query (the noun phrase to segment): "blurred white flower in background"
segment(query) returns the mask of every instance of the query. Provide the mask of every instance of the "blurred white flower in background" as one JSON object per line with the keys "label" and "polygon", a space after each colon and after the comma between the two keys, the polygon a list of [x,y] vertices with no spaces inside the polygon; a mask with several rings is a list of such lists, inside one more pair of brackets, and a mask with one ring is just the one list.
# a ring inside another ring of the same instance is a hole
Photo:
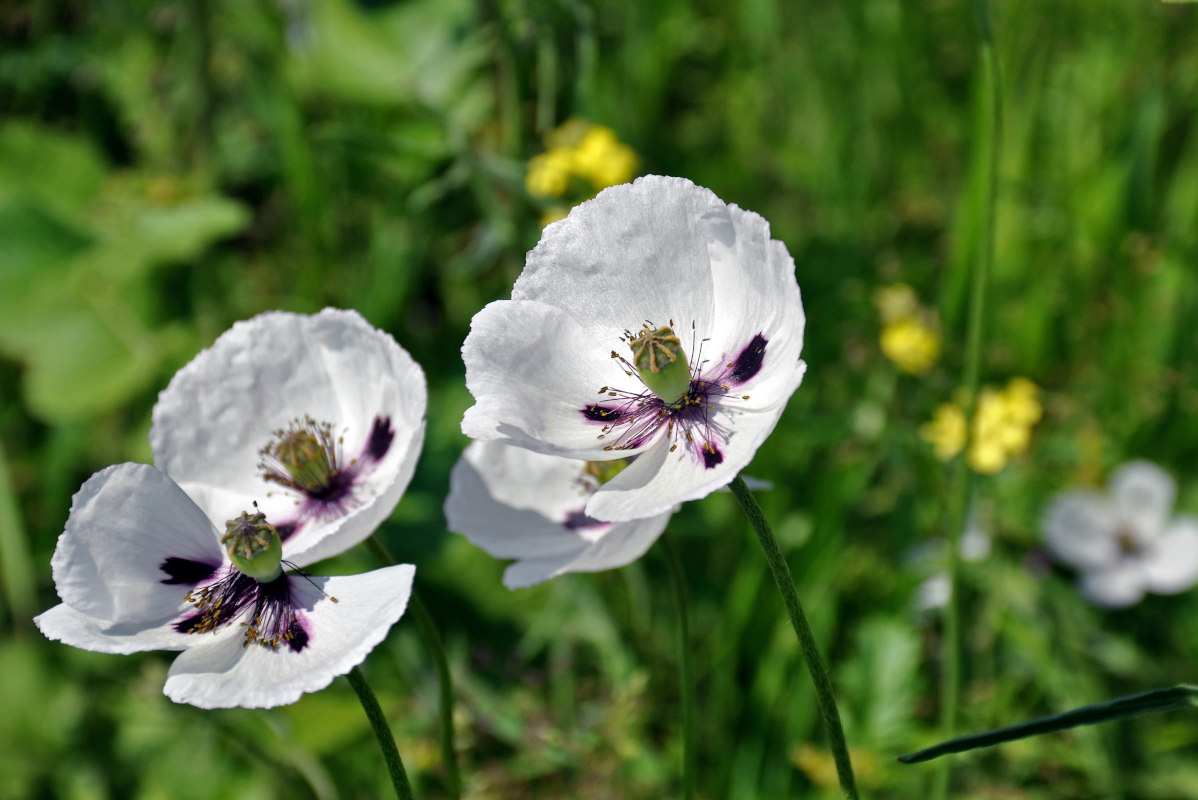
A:
{"label": "blurred white flower in background", "polygon": [[1107,494],[1089,490],[1070,490],[1057,495],[1046,510],[1043,526],[1047,546],[1056,558],[1079,571],[1078,588],[1091,603],[1106,608],[1123,608],[1139,602],[1145,593],[1172,594],[1183,592],[1198,583],[1198,516],[1171,514],[1177,489],[1173,478],[1157,466],[1146,461],[1132,461],[1119,468],[1111,478]]}

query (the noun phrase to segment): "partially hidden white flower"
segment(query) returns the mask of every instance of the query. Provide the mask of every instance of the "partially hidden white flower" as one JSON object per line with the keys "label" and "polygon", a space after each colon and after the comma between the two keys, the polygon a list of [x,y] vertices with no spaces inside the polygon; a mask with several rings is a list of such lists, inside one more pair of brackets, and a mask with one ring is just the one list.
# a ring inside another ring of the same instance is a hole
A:
{"label": "partially hidden white flower", "polygon": [[615,523],[597,521],[585,513],[586,504],[599,486],[605,472],[621,468],[619,462],[585,462],[543,454],[498,442],[474,442],[467,448],[452,471],[445,512],[450,529],[463,534],[474,544],[497,558],[517,559],[504,573],[504,584],[512,589],[534,585],[566,573],[600,571],[624,566],[640,557],[663,532],[671,515],[669,511],[644,519]]}
{"label": "partially hidden white flower", "polygon": [[748,463],[775,425],[807,368],[800,358],[805,320],[792,258],[761,216],[722,202],[716,195],[683,179],[651,176],[606,190],[571,210],[568,218],[547,227],[513,288],[511,300],[493,302],[476,314],[463,347],[467,384],[477,403],[466,412],[461,429],[472,438],[506,443],[550,455],[594,462],[638,455],[629,467],[596,490],[584,511],[595,520],[624,521],[649,518],[724,486]]}
{"label": "partially hidden white flower", "polygon": [[[299,568],[358,544],[390,514],[410,480],[423,438],[426,395],[423,373],[402,348],[355,313],[328,309],[312,317],[272,311],[236,325],[176,375],[154,409],[151,443],[158,469],[138,464],[119,464],[94,475],[78,492],[51,566],[62,603],[34,620],[47,637],[87,649],[119,654],[152,649],[185,650],[171,667],[164,691],[174,700],[204,707],[268,707],[293,702],[304,692],[318,690],[362,661],[406,610],[415,567],[401,565],[356,576],[326,578],[307,576]],[[232,549],[240,538],[263,546],[240,554]]]}
{"label": "partially hidden white flower", "polygon": [[1110,608],[1128,607],[1140,601],[1145,593],[1172,594],[1183,592],[1198,583],[1198,516],[1171,514],[1177,488],[1172,478],[1157,466],[1145,461],[1133,461],[1122,466],[1112,475],[1108,494],[1085,490],[1069,490],[1056,496],[1045,512],[1044,529],[1047,546],[1057,558],[1079,570],[1079,591],[1095,605]]}
{"label": "partially hidden white flower", "polygon": [[373,327],[355,311],[328,309],[312,316],[272,311],[234,325],[174,376],[154,407],[150,440],[155,464],[182,488],[219,525],[256,503],[280,532],[292,560],[301,566],[342,552],[366,539],[394,509],[412,477],[423,442],[427,393],[423,371],[391,336]]}
{"label": "partially hidden white flower", "polygon": [[[174,701],[205,707],[270,707],[294,702],[303,693],[320,689],[361,662],[405,611],[411,590],[415,567],[403,564],[356,576],[318,577],[286,572],[262,584],[235,568],[222,544],[217,526],[178,486],[153,466],[127,463],[113,466],[93,475],[75,495],[66,527],[58,542],[52,562],[54,581],[62,603],[34,619],[45,636],[80,648],[109,653],[129,653],[155,649],[184,651],[171,665],[163,692]],[[284,542],[282,559],[291,557]]]}

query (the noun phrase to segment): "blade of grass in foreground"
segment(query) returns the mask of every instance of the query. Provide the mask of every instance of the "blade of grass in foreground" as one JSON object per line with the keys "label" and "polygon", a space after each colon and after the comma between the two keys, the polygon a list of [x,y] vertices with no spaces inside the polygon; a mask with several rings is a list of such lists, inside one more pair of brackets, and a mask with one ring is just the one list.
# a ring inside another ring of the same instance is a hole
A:
{"label": "blade of grass in foreground", "polygon": [[908,764],[924,762],[945,755],[962,752],[1076,727],[1101,723],[1125,717],[1198,705],[1198,686],[1179,685],[1174,687],[1149,691],[1079,708],[982,733],[955,738],[914,753],[897,757],[900,762]]}

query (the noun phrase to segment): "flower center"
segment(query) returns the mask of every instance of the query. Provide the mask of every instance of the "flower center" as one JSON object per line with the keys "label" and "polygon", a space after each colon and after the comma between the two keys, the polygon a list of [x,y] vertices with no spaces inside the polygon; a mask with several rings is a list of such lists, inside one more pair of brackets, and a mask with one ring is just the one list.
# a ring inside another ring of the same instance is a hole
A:
{"label": "flower center", "polygon": [[306,415],[303,420],[294,419],[287,429],[275,430],[272,441],[259,451],[261,459],[259,465],[265,480],[292,488],[312,497],[322,497],[337,489],[341,475],[338,452],[340,440],[333,437],[331,422],[317,422]]}
{"label": "flower center", "polygon": [[218,580],[206,586],[191,590],[183,599],[195,607],[196,612],[175,623],[174,627],[177,632],[193,634],[214,633],[243,617],[247,618],[240,623],[244,630],[243,647],[256,644],[274,651],[283,643],[293,652],[300,652],[308,644],[309,636],[299,613],[293,605],[288,577],[280,574],[274,581],[260,582],[236,569],[231,569]]}
{"label": "flower center", "polygon": [[659,328],[652,328],[646,323],[641,330],[629,338],[628,344],[632,352],[632,364],[645,386],[667,404],[677,403],[685,396],[690,386],[691,379],[690,368],[679,339],[674,333],[671,326],[663,326]]}
{"label": "flower center", "polygon": [[239,571],[261,583],[268,583],[278,578],[281,572],[281,538],[276,528],[267,521],[264,514],[257,512],[251,515],[243,511],[239,517],[226,522],[226,532],[220,539],[225,544],[231,561]]}
{"label": "flower center", "polygon": [[1128,529],[1121,529],[1117,535],[1117,541],[1121,555],[1132,556],[1137,554],[1142,549],[1139,541]]}

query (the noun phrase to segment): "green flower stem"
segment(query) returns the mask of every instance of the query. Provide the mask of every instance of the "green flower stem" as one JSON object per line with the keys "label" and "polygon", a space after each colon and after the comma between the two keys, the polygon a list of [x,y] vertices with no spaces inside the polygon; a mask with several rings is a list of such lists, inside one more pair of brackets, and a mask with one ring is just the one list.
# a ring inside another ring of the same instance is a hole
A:
{"label": "green flower stem", "polygon": [[682,704],[682,728],[683,750],[682,758],[683,800],[694,800],[696,789],[696,762],[694,716],[695,690],[692,677],[692,673],[687,591],[679,556],[672,537],[667,534],[662,537],[670,579],[678,610],[679,672],[679,687]]}
{"label": "green flower stem", "polygon": [[[994,254],[996,205],[1002,122],[1000,76],[991,23],[988,0],[975,0],[984,88],[988,103],[988,118],[983,121],[982,145],[988,150],[984,176],[985,188],[982,198],[981,238],[973,265],[965,365],[965,385],[969,398],[966,416],[966,441],[954,472],[954,495],[948,525],[948,574],[950,590],[945,610],[943,653],[944,663],[941,684],[941,731],[944,738],[953,738],[956,730],[961,683],[961,643],[959,597],[959,544],[967,520],[969,500],[973,490],[974,477],[967,465],[967,456],[971,442],[978,399],[981,346],[987,288]],[[944,800],[948,795],[951,765],[947,761],[935,777],[932,796],[936,800]]]}
{"label": "green flower stem", "polygon": [[[417,591],[413,589],[408,609],[422,639],[434,662],[439,684],[439,707],[441,719],[440,740],[442,760],[445,768],[449,794],[452,800],[459,800],[461,793],[461,782],[454,744],[455,735],[453,717],[453,686],[447,658],[437,627]],[[376,537],[372,536],[367,541],[368,546],[380,560],[393,565],[398,562]]]}
{"label": "green flower stem", "polygon": [[356,692],[377,739],[389,772],[396,795],[399,800],[413,800],[414,796],[387,719],[368,683],[358,667],[354,667],[346,676]]}
{"label": "green flower stem", "polygon": [[753,526],[763,549],[771,572],[783,600],[800,645],[801,652],[812,678],[820,711],[828,731],[830,746],[844,796],[855,800],[858,796],[849,753],[831,683],[813,634],[801,604],[787,563],[783,556],[760,507],[739,474],[728,486]]}
{"label": "green flower stem", "polygon": [[1198,702],[1198,686],[1180,685],[1145,692],[1079,708],[978,734],[961,737],[897,758],[900,762],[908,764],[927,761],[944,755],[963,752],[1029,737],[1087,725],[1092,725],[1126,717],[1193,706]]}

